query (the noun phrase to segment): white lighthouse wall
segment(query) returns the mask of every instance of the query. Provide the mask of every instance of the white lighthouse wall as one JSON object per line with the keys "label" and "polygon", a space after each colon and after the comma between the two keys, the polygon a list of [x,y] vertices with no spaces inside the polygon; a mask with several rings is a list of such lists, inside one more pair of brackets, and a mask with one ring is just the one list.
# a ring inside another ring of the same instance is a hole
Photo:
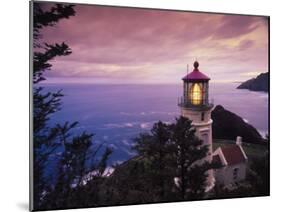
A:
{"label": "white lighthouse wall", "polygon": [[[192,124],[196,130],[195,134],[199,139],[203,141],[203,145],[208,145],[209,149],[208,155],[207,156],[204,160],[200,161],[197,163],[201,163],[206,160],[209,162],[213,161],[212,160],[212,128],[211,109],[206,111],[199,111],[190,109],[182,108],[181,113],[182,116],[191,120],[192,120]],[[208,173],[207,183],[207,187],[206,190],[214,186],[214,175],[213,170],[209,170]],[[204,113],[203,117],[202,118],[202,113]]]}
{"label": "white lighthouse wall", "polygon": [[[196,126],[196,133],[197,137],[203,141],[203,145],[208,145],[209,150],[208,154],[204,160],[206,160],[209,162],[213,161],[212,160],[212,122],[210,119],[209,121],[206,125],[200,126]],[[208,171],[207,184],[207,190],[213,187],[215,182],[214,178],[214,174],[212,169]]]}
{"label": "white lighthouse wall", "polygon": [[[192,120],[192,125],[195,127],[196,131],[196,135],[199,139],[203,140],[203,145],[209,145],[210,153],[209,158],[211,158],[212,150],[212,124],[211,113],[211,109],[207,111],[199,111],[182,108],[181,113],[182,116],[191,120]],[[203,117],[203,121],[202,118],[202,113],[204,113]]]}
{"label": "white lighthouse wall", "polygon": [[[183,108],[181,110],[181,115],[184,117],[188,118],[193,121],[193,124],[197,124],[201,123],[202,124],[207,123],[209,123],[207,122],[211,120],[211,110],[205,111],[194,110]],[[204,113],[204,119],[202,122],[202,113]]]}
{"label": "white lighthouse wall", "polygon": [[210,150],[210,155],[212,152],[212,121],[210,120],[208,124],[201,126],[196,126],[196,136],[203,141],[203,145],[208,145]]}

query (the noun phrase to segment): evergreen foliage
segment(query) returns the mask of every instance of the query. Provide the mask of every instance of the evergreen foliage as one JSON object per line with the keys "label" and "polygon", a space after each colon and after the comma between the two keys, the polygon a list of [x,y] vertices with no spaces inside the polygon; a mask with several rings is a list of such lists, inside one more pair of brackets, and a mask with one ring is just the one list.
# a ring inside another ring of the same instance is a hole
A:
{"label": "evergreen foliage", "polygon": [[[130,160],[116,167],[113,175],[109,177],[106,183],[107,194],[110,196],[110,201],[106,204],[135,204],[140,203],[176,201],[200,199],[205,198],[205,192],[207,175],[207,171],[213,167],[213,164],[203,159],[207,156],[208,150],[208,146],[202,144],[202,141],[195,136],[195,131],[191,124],[191,121],[183,117],[179,117],[174,124],[166,124],[160,121],[155,123],[150,133],[142,134],[135,138],[135,146],[132,148],[137,151],[137,156]],[[175,183],[175,178],[178,178],[178,184]]]}
{"label": "evergreen foliage", "polygon": [[180,185],[179,189],[182,199],[194,199],[203,198],[207,184],[206,185],[207,171],[213,167],[211,163],[204,159],[208,154],[209,146],[203,145],[203,141],[198,138],[195,134],[195,129],[191,126],[191,121],[183,117],[181,117],[176,120],[176,123],[171,126],[173,132],[172,139],[177,147],[177,175],[179,179]]}
{"label": "evergreen foliage", "polygon": [[75,192],[80,187],[84,186],[85,182],[84,176],[90,173],[94,173],[101,178],[107,165],[107,160],[111,153],[110,149],[106,148],[100,160],[97,159],[95,163],[91,163],[96,156],[101,147],[93,148],[93,134],[84,132],[79,135],[72,136],[72,130],[77,126],[78,122],[59,124],[52,126],[49,123],[51,116],[61,109],[61,97],[63,97],[62,91],[52,92],[46,91],[39,83],[45,80],[44,73],[51,68],[50,61],[56,57],[61,56],[66,56],[72,53],[68,45],[64,43],[58,44],[50,44],[42,42],[42,36],[40,32],[44,27],[53,26],[62,19],[75,15],[74,6],[68,5],[56,4],[48,10],[43,10],[38,3],[34,3],[34,35],[33,76],[33,139],[33,160],[34,209],[55,209],[82,206],[80,197],[78,198],[79,193]]}

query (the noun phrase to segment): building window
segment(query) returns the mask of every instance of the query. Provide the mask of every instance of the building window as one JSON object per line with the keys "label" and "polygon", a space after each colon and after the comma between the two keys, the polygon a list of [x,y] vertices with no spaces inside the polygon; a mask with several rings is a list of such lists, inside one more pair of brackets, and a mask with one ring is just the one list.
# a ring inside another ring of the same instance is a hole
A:
{"label": "building window", "polygon": [[239,168],[234,168],[233,173],[233,179],[236,180],[237,180],[238,176],[238,174]]}
{"label": "building window", "polygon": [[205,121],[204,120],[205,113],[203,111],[201,114],[201,121]]}
{"label": "building window", "polygon": [[201,136],[201,140],[202,140],[204,145],[209,145],[209,141],[208,143],[209,139],[209,137],[208,133],[204,132]]}

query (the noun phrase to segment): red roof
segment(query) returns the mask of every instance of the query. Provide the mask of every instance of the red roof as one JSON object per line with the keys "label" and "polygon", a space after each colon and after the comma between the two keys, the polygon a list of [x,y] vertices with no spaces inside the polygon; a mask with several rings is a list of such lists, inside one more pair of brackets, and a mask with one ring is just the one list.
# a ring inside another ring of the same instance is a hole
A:
{"label": "red roof", "polygon": [[194,69],[191,73],[187,74],[186,76],[181,79],[185,80],[210,80],[210,78],[198,70]]}
{"label": "red roof", "polygon": [[226,147],[221,148],[221,149],[226,160],[228,164],[228,165],[232,165],[241,163],[246,161],[246,158],[245,158],[243,153],[241,149],[238,145],[234,145],[236,146]]}
{"label": "red roof", "polygon": [[186,75],[186,76],[181,79],[186,80],[202,80],[207,81],[205,80],[210,80],[210,78],[201,72],[199,71],[198,66],[199,68],[199,64],[196,60],[194,63],[194,70],[190,73]]}

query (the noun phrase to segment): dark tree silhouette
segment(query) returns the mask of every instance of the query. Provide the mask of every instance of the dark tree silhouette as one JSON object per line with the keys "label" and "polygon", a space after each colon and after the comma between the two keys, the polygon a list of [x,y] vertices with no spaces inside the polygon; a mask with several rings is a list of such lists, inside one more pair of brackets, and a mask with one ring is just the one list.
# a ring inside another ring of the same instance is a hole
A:
{"label": "dark tree silhouette", "polygon": [[[92,148],[92,141],[93,135],[85,132],[79,135],[73,136],[71,131],[79,123],[75,122],[71,123],[67,122],[61,125],[50,126],[49,121],[51,116],[61,109],[61,97],[63,97],[62,91],[52,92],[46,91],[40,84],[41,81],[45,80],[44,73],[51,68],[51,60],[59,56],[66,56],[72,53],[68,45],[64,43],[58,44],[47,44],[42,41],[41,29],[48,26],[53,26],[62,19],[71,17],[75,15],[74,5],[55,4],[51,8],[43,10],[41,7],[42,3],[34,3],[34,20],[33,25],[34,29],[33,34],[34,38],[33,71],[33,82],[34,86],[33,91],[33,159],[34,209],[52,209],[84,206],[79,201],[70,201],[70,197],[73,200],[80,200],[72,196],[79,195],[73,191],[86,183],[84,177],[94,171],[97,175],[102,176],[106,166],[107,160],[112,151],[106,148],[100,160],[95,163],[90,163],[100,149],[100,147],[96,148]],[[50,172],[50,167],[56,166],[51,170],[58,170]]]}
{"label": "dark tree silhouette", "polygon": [[37,47],[39,46],[40,48],[40,44],[38,42],[41,37],[42,39],[42,35],[40,34],[40,30],[44,27],[50,26],[54,26],[56,23],[62,19],[67,19],[70,17],[75,15],[74,5],[64,4],[56,4],[48,10],[43,10],[41,7],[45,5],[41,3],[34,3],[33,5],[34,9],[33,20],[34,20],[33,25],[33,31],[34,43]]}
{"label": "dark tree silhouette", "polygon": [[180,193],[181,199],[186,200],[184,199],[190,200],[203,198],[205,193],[207,175],[207,171],[212,168],[214,168],[212,164],[203,159],[207,156],[209,148],[207,145],[203,145],[203,143],[195,134],[195,130],[191,124],[191,120],[185,118],[181,116],[180,118],[176,119],[176,123],[171,125],[172,133],[172,139],[174,143],[177,148],[175,152],[177,160],[177,176],[179,180],[179,186],[178,188]]}
{"label": "dark tree silhouette", "polygon": [[149,169],[147,169],[150,179],[151,186],[161,201],[165,200],[169,195],[171,188],[173,184],[173,179],[175,175],[174,168],[176,166],[173,153],[174,146],[171,139],[171,135],[170,126],[160,121],[154,124],[151,130],[150,134],[142,134],[135,139],[136,144],[134,148],[138,153],[139,155],[144,157],[149,160]]}
{"label": "dark tree silhouette", "polygon": [[[173,124],[165,124],[160,121],[155,124],[149,133],[139,135],[135,140],[135,146],[132,148],[138,152],[136,157],[116,167],[114,174],[108,181],[109,192],[108,193],[111,198],[111,203],[124,204],[165,201],[190,200],[204,198],[206,186],[207,171],[215,166],[204,160],[208,153],[208,146],[202,144],[202,141],[195,136],[195,131],[191,124],[191,120],[181,117]],[[176,187],[175,180],[176,176],[179,179]]]}
{"label": "dark tree silhouette", "polygon": [[261,195],[269,195],[270,193],[270,175],[269,158],[269,154],[268,150],[265,154],[259,157],[254,158],[253,162],[251,164],[250,168],[253,173],[250,174],[250,179],[253,184],[253,185],[256,190],[256,194]]}
{"label": "dark tree silhouette", "polygon": [[[44,171],[48,164],[49,155],[53,154],[60,145],[59,142],[55,142],[58,138],[58,130],[55,128],[51,128],[47,127],[47,123],[50,119],[50,115],[61,109],[60,108],[62,95],[61,91],[55,92],[45,92],[43,87],[36,85],[40,82],[44,80],[43,73],[48,69],[50,69],[51,65],[48,61],[58,56],[63,56],[71,53],[69,47],[65,44],[47,45],[49,44],[40,45],[41,40],[40,29],[45,26],[49,26],[53,25],[62,18],[65,18],[75,14],[73,8],[68,6],[68,11],[71,10],[66,17],[64,14],[64,10],[65,6],[59,5],[52,7],[50,11],[43,11],[38,3],[34,3],[33,32],[34,39],[33,42],[35,51],[33,57],[33,81],[34,85],[33,92],[33,125],[34,161],[33,171],[34,175],[34,208],[40,208],[41,202],[47,191],[50,191],[50,186],[48,182],[48,179]],[[56,15],[51,12],[53,11],[57,11]]]}

